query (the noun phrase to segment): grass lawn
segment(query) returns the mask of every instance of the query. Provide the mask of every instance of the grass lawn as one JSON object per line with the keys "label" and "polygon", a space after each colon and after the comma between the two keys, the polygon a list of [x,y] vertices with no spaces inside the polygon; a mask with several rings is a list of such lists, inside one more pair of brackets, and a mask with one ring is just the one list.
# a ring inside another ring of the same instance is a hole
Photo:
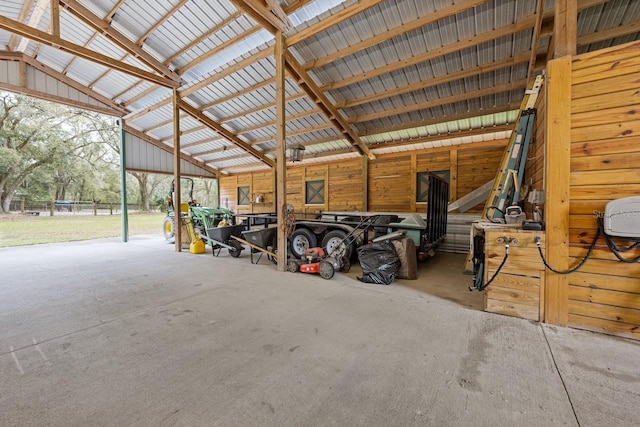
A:
{"label": "grass lawn", "polygon": [[[0,215],[0,247],[18,246],[34,244],[62,242],[111,237],[121,237],[121,215],[100,215],[96,216],[86,215],[30,216],[26,215],[13,214],[9,215]],[[162,224],[166,213],[155,212],[151,213],[129,213],[129,235],[156,234],[162,236]]]}

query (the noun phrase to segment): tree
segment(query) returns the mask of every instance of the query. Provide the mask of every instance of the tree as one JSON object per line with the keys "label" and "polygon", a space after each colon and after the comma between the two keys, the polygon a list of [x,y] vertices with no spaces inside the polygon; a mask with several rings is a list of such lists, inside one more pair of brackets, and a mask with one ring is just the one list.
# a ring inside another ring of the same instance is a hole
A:
{"label": "tree", "polygon": [[[42,183],[32,182],[38,190],[38,197],[45,197],[42,193],[42,189],[48,188],[46,199],[65,199],[68,193],[79,194],[71,189],[74,185],[85,189],[92,175],[99,174],[99,170],[117,158],[110,146],[117,137],[114,119],[100,114],[71,108],[18,95],[0,92],[0,212],[8,212],[11,202],[18,190],[30,181],[41,179]],[[35,174],[40,170],[43,174]]]}
{"label": "tree", "polygon": [[156,174],[152,174],[140,172],[130,172],[128,173],[137,179],[138,183],[139,202],[142,210],[146,211],[150,211],[150,201],[160,184],[168,180],[167,177]]}

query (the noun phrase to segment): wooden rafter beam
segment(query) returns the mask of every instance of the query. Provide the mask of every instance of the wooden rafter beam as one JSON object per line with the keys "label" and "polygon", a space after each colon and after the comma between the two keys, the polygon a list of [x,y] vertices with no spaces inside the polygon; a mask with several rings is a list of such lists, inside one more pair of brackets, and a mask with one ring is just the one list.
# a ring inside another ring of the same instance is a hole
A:
{"label": "wooden rafter beam", "polygon": [[133,42],[112,27],[110,23],[99,17],[75,0],[59,0],[59,4],[65,9],[89,26],[106,37],[111,41],[130,54],[161,75],[175,83],[173,87],[177,87],[181,85],[182,81],[181,77],[164,64],[156,59],[150,54],[142,49],[139,45]]}
{"label": "wooden rafter beam", "polygon": [[[46,10],[50,5],[49,0],[36,0],[26,25],[33,28],[37,28],[45,14]],[[16,48],[17,51],[24,52],[26,49],[29,42],[28,38],[23,36]]]}
{"label": "wooden rafter beam", "polygon": [[261,152],[252,147],[251,145],[243,141],[236,135],[224,128],[223,126],[207,116],[203,112],[183,101],[180,105],[180,108],[192,117],[216,132],[234,144],[269,166],[274,167],[275,163]]}
{"label": "wooden rafter beam", "polygon": [[51,34],[58,37],[60,36],[60,13],[59,2],[56,0],[50,0],[50,24]]}
{"label": "wooden rafter beam", "polygon": [[[265,122],[246,128],[241,129],[237,133],[237,135],[245,134],[276,125],[275,119],[271,121]],[[290,123],[294,121],[302,118],[311,116],[321,114],[321,111],[314,109],[312,110],[303,111],[299,113],[287,116],[287,122]]]}
{"label": "wooden rafter beam", "polygon": [[244,68],[273,54],[273,48],[266,48],[240,61],[239,61],[217,73],[212,74],[211,76],[189,87],[185,88],[181,91],[182,96],[187,96],[228,76]]}
{"label": "wooden rafter beam", "polygon": [[303,67],[306,71],[323,66],[350,55],[386,41],[403,34],[416,30],[439,20],[449,17],[487,2],[491,0],[464,0],[434,11],[419,18],[386,31],[380,33],[373,37],[364,40],[319,59],[305,63]]}
{"label": "wooden rafter beam", "polygon": [[187,52],[228,25],[242,15],[240,12],[236,12],[217,24],[212,27],[207,31],[181,48],[181,49],[169,57],[163,62],[168,65],[176,59],[183,55],[186,51]]}
{"label": "wooden rafter beam", "polygon": [[638,32],[640,32],[640,20],[631,22],[618,26],[598,31],[594,33],[582,35],[578,37],[577,42],[578,47],[619,37]]}
{"label": "wooden rafter beam", "polygon": [[536,63],[538,44],[539,46],[540,35],[542,28],[544,9],[545,0],[537,0],[538,2],[536,13],[536,22],[534,26],[534,31],[532,39],[528,69],[527,74],[527,80],[530,80],[532,78]]}
{"label": "wooden rafter beam", "polygon": [[286,48],[292,46],[321,32],[346,20],[362,12],[383,2],[385,0],[360,0],[360,1],[338,12],[330,17],[315,24],[289,37],[285,41]]}
{"label": "wooden rafter beam", "polygon": [[275,0],[230,0],[238,9],[243,11],[262,26],[273,34],[277,31],[287,32],[292,26],[288,19],[287,15]]}
{"label": "wooden rafter beam", "polygon": [[[25,0],[18,16],[18,22],[24,22],[27,18],[35,0]],[[19,36],[12,34],[7,45],[7,49],[10,51],[15,51],[19,40]]]}
{"label": "wooden rafter beam", "polygon": [[446,45],[440,48],[431,50],[407,59],[376,68],[344,79],[338,82],[334,82],[326,84],[320,87],[321,91],[326,91],[343,87],[379,76],[430,60],[441,57],[454,52],[500,38],[506,35],[529,29],[535,25],[535,14],[527,17],[523,18],[512,24],[482,33],[467,39]]}
{"label": "wooden rafter beam", "polygon": [[168,87],[176,87],[178,83],[166,77],[157,75],[122,62],[115,59],[49,34],[3,16],[0,16],[0,29],[7,31],[32,40],[45,45],[53,47],[70,54],[75,55],[92,62],[108,67],[113,68],[121,72]]}
{"label": "wooden rafter beam", "polygon": [[452,132],[444,134],[432,135],[416,138],[407,139],[370,145],[370,149],[374,150],[382,148],[387,148],[410,145],[421,143],[440,141],[446,139],[457,138],[480,135],[489,133],[509,131],[513,131],[513,124],[508,124],[492,127],[471,129],[457,132]]}
{"label": "wooden rafter beam", "polygon": [[399,131],[437,124],[445,123],[453,121],[484,116],[489,114],[502,113],[519,109],[521,103],[517,102],[480,110],[475,110],[462,113],[435,117],[429,119],[392,125],[383,127],[365,129],[359,133],[361,137]]}
{"label": "wooden rafter beam", "polygon": [[204,111],[215,106],[247,94],[253,92],[270,85],[275,83],[275,79],[272,77],[264,80],[244,89],[236,91],[228,95],[203,105],[201,108]]}
{"label": "wooden rafter beam", "polygon": [[198,56],[198,58],[190,62],[178,70],[181,75],[185,73],[189,70],[204,62],[217,54],[230,47],[236,44],[259,31],[261,29],[259,26],[255,26],[243,32],[239,35],[230,39],[223,43],[212,48],[207,50],[207,52],[203,54]]}
{"label": "wooden rafter beam", "polygon": [[518,53],[511,57],[485,64],[442,75],[397,88],[395,88],[365,96],[352,100],[340,102],[335,104],[337,108],[347,108],[383,99],[402,94],[437,86],[438,85],[498,70],[522,63],[526,63],[530,56],[530,52],[526,51]]}
{"label": "wooden rafter beam", "polygon": [[446,97],[437,98],[433,100],[411,105],[401,107],[390,110],[384,110],[373,113],[355,117],[348,119],[348,123],[360,123],[386,117],[394,116],[410,112],[416,111],[467,100],[504,92],[526,88],[527,83],[527,79],[522,79],[507,84],[466,92]]}
{"label": "wooden rafter beam", "polygon": [[[219,121],[221,123],[226,123],[251,114],[274,108],[275,107],[273,102],[270,103],[258,105],[251,109],[242,111],[238,113],[228,116],[220,118]],[[307,96],[305,93],[296,93],[286,98],[286,102],[292,102],[299,99],[303,98]]]}
{"label": "wooden rafter beam", "polygon": [[177,4],[172,7],[165,15],[151,26],[138,40],[138,45],[140,46],[144,44],[149,36],[161,26],[177,12],[180,8],[186,4],[190,0],[180,0]]}
{"label": "wooden rafter beam", "polygon": [[314,1],[315,0],[297,0],[290,4],[290,5],[283,8],[284,12],[288,15],[295,12],[296,11],[308,4]]}
{"label": "wooden rafter beam", "polygon": [[286,50],[284,54],[286,68],[290,75],[294,77],[298,84],[317,105],[320,109],[335,126],[345,137],[361,154],[366,155],[372,160],[376,157],[368,151],[367,145],[362,142],[357,134],[343,117],[337,109],[320,89],[307,72],[303,70],[295,58]]}
{"label": "wooden rafter beam", "polygon": [[[297,131],[287,132],[287,138],[292,138],[296,136],[329,129],[333,129],[334,125],[331,123],[325,123],[325,124],[314,126],[310,128],[304,128],[296,130]],[[252,145],[257,145],[262,143],[275,141],[276,136],[272,135],[267,137],[253,140],[249,143]]]}
{"label": "wooden rafter beam", "polygon": [[[173,148],[128,125],[125,124],[124,127],[125,131],[167,152],[173,155]],[[194,165],[204,169],[208,171],[217,176],[219,175],[219,170],[210,166],[205,163],[200,161],[189,155],[182,152],[180,154],[180,158]]]}
{"label": "wooden rafter beam", "polygon": [[106,105],[111,112],[106,113],[117,116],[122,116],[127,113],[124,108],[105,96],[85,86],[73,79],[36,60],[36,59],[25,54],[23,57],[24,62],[63,83],[64,83],[78,91]]}

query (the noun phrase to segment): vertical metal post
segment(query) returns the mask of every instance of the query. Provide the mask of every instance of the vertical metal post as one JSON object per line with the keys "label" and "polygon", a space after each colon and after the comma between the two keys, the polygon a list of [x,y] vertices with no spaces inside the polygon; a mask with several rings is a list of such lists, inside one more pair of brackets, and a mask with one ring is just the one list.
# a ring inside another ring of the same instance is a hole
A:
{"label": "vertical metal post", "polygon": [[119,139],[120,161],[121,192],[121,210],[122,212],[121,219],[122,242],[128,242],[128,220],[127,197],[126,172],[125,132],[123,120],[118,118],[117,122],[119,126]]}

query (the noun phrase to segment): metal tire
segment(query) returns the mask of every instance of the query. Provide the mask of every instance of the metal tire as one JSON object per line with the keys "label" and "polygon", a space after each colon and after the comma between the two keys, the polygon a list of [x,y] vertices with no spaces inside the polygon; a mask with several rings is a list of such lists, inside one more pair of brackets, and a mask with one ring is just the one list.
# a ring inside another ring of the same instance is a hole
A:
{"label": "metal tire", "polygon": [[315,235],[309,230],[305,228],[299,228],[294,231],[291,237],[290,242],[290,251],[293,256],[300,259],[306,249],[312,248],[317,246],[317,239]]}
{"label": "metal tire", "polygon": [[[342,246],[341,244],[346,236],[345,232],[341,230],[332,230],[327,233],[323,239],[322,243],[322,247],[324,248],[327,255],[339,256],[343,256],[347,258],[350,258],[352,251],[351,245],[346,246],[343,250],[338,250]],[[337,249],[339,253],[334,253]]]}
{"label": "metal tire", "polygon": [[332,278],[335,272],[333,265],[329,262],[325,261],[321,261],[319,265],[319,273],[322,278],[327,280]]}

